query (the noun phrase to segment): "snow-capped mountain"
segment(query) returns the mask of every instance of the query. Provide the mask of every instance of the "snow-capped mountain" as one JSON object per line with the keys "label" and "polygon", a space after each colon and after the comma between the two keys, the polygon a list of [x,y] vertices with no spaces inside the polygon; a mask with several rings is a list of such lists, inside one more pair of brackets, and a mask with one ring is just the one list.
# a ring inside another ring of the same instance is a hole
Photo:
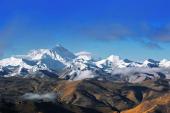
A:
{"label": "snow-capped mountain", "polygon": [[95,64],[95,62],[92,57],[91,54],[92,53],[86,52],[82,51],[84,52],[80,52],[75,54],[76,56],[76,57],[72,62],[68,68],[68,66],[63,70],[66,70],[62,72],[65,72],[61,74],[60,78],[64,78],[72,80],[79,80],[87,78],[93,78],[97,76],[98,76],[97,71],[100,70]]}
{"label": "snow-capped mountain", "polygon": [[[60,70],[64,68],[64,67],[69,65],[76,56],[60,45],[56,45],[54,48],[50,49],[42,49],[34,50],[30,51],[27,55],[23,55],[13,56],[12,57],[0,60],[0,66],[1,68],[4,67],[8,68],[11,67],[16,69],[14,74],[13,72],[12,74],[15,75],[20,74],[20,72],[23,68],[24,69],[28,70],[28,72],[35,72],[39,70],[60,71],[58,70]],[[11,73],[10,72],[9,75],[10,77],[11,75]],[[19,71],[16,71],[17,70]]]}
{"label": "snow-capped mountain", "polygon": [[75,55],[60,45],[56,45],[54,48],[50,49],[43,49],[33,50],[29,52],[31,53],[27,53],[29,54],[25,56],[25,58],[33,60],[39,60],[43,59],[48,56],[50,56],[52,59],[57,60],[63,63],[68,63],[66,62],[70,61],[76,57]]}
{"label": "snow-capped mountain", "polygon": [[34,75],[35,76],[41,75],[45,76],[47,75],[51,77],[52,76],[53,76],[70,80],[79,80],[87,78],[97,78],[113,80],[119,80],[133,82],[138,82],[150,79],[165,78],[170,78],[170,61],[167,60],[157,61],[150,59],[143,61],[145,62],[139,63],[141,62],[136,62],[126,59],[121,59],[119,56],[111,55],[105,59],[100,60],[96,60],[92,57],[91,53],[85,51],[74,54],[60,45],[56,45],[54,48],[50,49],[43,49],[33,50],[29,52],[29,53],[25,55],[21,55],[13,56],[12,57],[0,60],[0,76],[6,77],[15,76],[19,76],[26,77]]}
{"label": "snow-capped mountain", "polygon": [[145,60],[142,65],[144,67],[148,67],[152,68],[155,67],[159,67],[159,63],[161,62],[157,61],[156,61],[152,59],[147,59],[149,60]]}

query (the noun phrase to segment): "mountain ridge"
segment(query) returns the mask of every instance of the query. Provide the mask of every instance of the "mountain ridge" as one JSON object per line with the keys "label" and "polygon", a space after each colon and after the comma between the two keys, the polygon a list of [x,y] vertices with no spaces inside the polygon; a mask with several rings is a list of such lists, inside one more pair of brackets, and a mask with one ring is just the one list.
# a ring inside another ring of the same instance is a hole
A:
{"label": "mountain ridge", "polygon": [[[80,80],[88,78],[93,78],[98,77],[102,79],[111,77],[113,79],[119,80],[134,81],[142,81],[147,79],[151,79],[160,78],[164,75],[164,78],[170,78],[169,70],[170,66],[170,61],[164,59],[160,61],[158,61],[151,59],[146,60],[143,62],[138,62],[132,61],[128,59],[122,59],[118,56],[112,55],[104,59],[98,60],[92,57],[91,53],[83,51],[76,54],[73,53],[66,49],[62,46],[57,44],[54,48],[50,49],[39,49],[30,51],[28,54],[24,55],[20,55],[14,56],[0,60],[0,76],[6,77],[22,75],[22,76],[26,77],[35,73],[42,70],[48,71],[49,73],[53,73],[54,75],[58,75],[59,78],[61,78],[73,80]],[[134,76],[129,76],[131,74]],[[162,73],[162,75],[159,74]]]}

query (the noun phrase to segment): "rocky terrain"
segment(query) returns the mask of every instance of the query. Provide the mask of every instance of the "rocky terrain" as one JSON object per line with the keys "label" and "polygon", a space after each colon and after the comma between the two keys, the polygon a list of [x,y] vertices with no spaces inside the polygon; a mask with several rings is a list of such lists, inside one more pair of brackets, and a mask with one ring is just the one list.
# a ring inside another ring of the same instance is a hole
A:
{"label": "rocky terrain", "polygon": [[109,81],[94,79],[87,79],[76,81],[70,81],[54,78],[29,78],[13,77],[8,78],[0,78],[0,113],[61,113],[59,112],[68,113],[121,113],[119,112],[126,113],[169,113],[170,107],[170,81],[161,79],[155,81],[151,80],[147,80],[141,83],[132,83],[116,81]]}

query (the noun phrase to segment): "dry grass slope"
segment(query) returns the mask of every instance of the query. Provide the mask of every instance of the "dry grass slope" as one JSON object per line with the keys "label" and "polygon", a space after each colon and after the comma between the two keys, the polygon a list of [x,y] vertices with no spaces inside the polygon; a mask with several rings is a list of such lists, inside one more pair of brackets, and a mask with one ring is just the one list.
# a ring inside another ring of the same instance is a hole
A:
{"label": "dry grass slope", "polygon": [[121,113],[170,113],[170,94],[167,94],[165,95],[152,100],[147,100],[143,102],[134,108],[123,112]]}

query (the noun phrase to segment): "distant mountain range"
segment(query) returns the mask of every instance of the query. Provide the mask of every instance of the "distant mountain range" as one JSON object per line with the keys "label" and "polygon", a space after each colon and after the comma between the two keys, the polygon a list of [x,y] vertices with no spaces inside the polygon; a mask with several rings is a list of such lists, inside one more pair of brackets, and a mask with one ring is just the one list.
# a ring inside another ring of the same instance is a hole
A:
{"label": "distant mountain range", "polygon": [[68,80],[80,80],[90,78],[94,78],[100,80],[106,80],[125,81],[134,83],[137,82],[141,82],[150,79],[170,79],[170,61],[169,61],[165,59],[160,61],[156,61],[152,59],[145,60],[144,62],[138,62],[132,61],[128,59],[122,59],[118,56],[112,55],[106,58],[101,60],[97,60],[92,57],[90,53],[86,52],[80,52],[75,54],[66,49],[62,46],[57,44],[54,48],[50,49],[42,49],[34,50],[30,51],[27,55],[22,55],[12,56],[12,57],[0,60],[0,76],[3,77],[19,76],[20,77],[37,77],[35,76],[44,77],[49,77],[60,78]]}

